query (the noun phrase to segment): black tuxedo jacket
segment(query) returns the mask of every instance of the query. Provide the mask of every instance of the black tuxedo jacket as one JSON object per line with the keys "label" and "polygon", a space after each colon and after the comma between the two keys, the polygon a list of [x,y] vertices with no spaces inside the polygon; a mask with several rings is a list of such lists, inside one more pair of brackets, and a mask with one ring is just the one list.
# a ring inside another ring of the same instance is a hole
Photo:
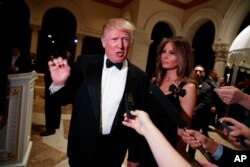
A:
{"label": "black tuxedo jacket", "polygon": [[197,100],[195,108],[195,112],[201,112],[205,110],[206,111],[210,111],[211,107],[212,99],[212,91],[211,86],[206,83],[205,81],[201,81],[201,83],[199,84]]}
{"label": "black tuxedo jacket", "polygon": [[[10,74],[15,73],[23,73],[30,72],[32,71],[31,64],[28,58],[27,58],[22,55],[20,55],[17,59],[14,65],[14,66],[18,67],[18,71],[13,71],[9,70],[9,72]],[[11,66],[11,59],[9,59],[9,66]]]}
{"label": "black tuxedo jacket", "polygon": [[[98,147],[98,142],[101,136],[102,136],[99,131],[100,124],[101,104],[101,81],[104,57],[103,55],[82,55],[77,61],[66,86],[62,89],[53,95],[57,98],[60,99],[63,104],[68,104],[72,99],[73,107],[68,139],[68,150],[67,152],[70,164],[75,164],[79,166],[92,166],[94,160],[95,162],[96,147]],[[128,71],[126,85],[124,94],[116,115],[112,126],[111,133],[109,136],[109,140],[113,142],[108,153],[108,158],[106,161],[112,164],[105,164],[108,166],[115,166],[110,162],[117,161],[121,167],[121,165],[124,159],[127,149],[129,148],[129,161],[137,161],[137,153],[135,147],[137,133],[132,129],[125,127],[122,123],[124,116],[123,116],[126,111],[125,96],[126,93],[132,93],[134,98],[135,109],[144,109],[144,100],[146,97],[146,93],[148,90],[148,77],[143,71],[128,61]]]}

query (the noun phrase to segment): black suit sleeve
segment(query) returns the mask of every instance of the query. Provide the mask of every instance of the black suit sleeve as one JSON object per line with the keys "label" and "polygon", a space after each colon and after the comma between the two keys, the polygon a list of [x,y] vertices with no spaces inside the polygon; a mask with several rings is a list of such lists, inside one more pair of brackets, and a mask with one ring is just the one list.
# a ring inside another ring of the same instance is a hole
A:
{"label": "black suit sleeve", "polygon": [[197,99],[197,103],[198,102],[196,106],[195,107],[195,112],[202,110],[210,110],[211,105],[212,101],[212,90],[210,86],[207,84],[206,83],[202,84],[202,86],[204,88],[201,88],[200,93]]}
{"label": "black suit sleeve", "polygon": [[[136,67],[134,65],[133,68],[135,70],[133,74],[137,75],[136,76],[136,81],[132,79],[133,82],[129,84],[133,85],[134,95],[135,107],[133,108],[141,110],[145,110],[145,103],[146,99],[149,89],[149,82],[148,75]],[[137,132],[132,129],[131,134],[134,137],[130,137],[130,139],[128,149],[128,161],[133,162],[139,162],[139,160],[141,153],[141,141],[143,138],[143,136],[139,135]]]}

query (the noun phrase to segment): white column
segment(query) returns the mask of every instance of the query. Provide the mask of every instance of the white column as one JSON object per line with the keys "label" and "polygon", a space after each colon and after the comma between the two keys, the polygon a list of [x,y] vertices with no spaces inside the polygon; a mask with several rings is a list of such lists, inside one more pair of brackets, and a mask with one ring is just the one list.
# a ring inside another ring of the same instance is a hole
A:
{"label": "white column", "polygon": [[37,25],[32,25],[34,24],[30,25],[31,29],[32,29],[31,42],[30,53],[38,54],[37,53],[38,39],[39,32],[38,34],[38,32],[41,28],[41,26]]}
{"label": "white column", "polygon": [[129,54],[129,55],[128,59],[133,63],[135,64],[143,70],[145,71],[146,69],[148,55],[149,45],[150,45],[152,41],[150,40],[150,36],[142,32],[138,31],[136,31],[134,35],[134,37],[132,46],[131,51],[133,53]]}
{"label": "white column", "polygon": [[0,148],[1,152],[0,157],[0,167],[23,167],[27,166],[28,161],[32,146],[31,135],[32,113],[33,107],[34,87],[34,83],[36,78],[36,72],[32,72],[28,73],[12,74],[8,75],[9,83],[10,83],[8,95],[7,97],[8,101],[8,108],[7,114],[4,116],[7,117],[7,124],[0,129]]}
{"label": "white column", "polygon": [[224,76],[224,74],[226,66],[228,51],[229,47],[228,49],[228,44],[224,44],[220,43],[221,44],[213,44],[213,50],[215,53],[215,61],[214,68],[218,73],[219,78],[220,76]]}

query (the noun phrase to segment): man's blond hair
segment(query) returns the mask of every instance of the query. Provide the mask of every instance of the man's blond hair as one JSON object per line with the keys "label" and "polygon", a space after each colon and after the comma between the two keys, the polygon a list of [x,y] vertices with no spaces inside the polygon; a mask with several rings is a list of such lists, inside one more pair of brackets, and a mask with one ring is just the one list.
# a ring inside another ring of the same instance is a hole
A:
{"label": "man's blond hair", "polygon": [[134,29],[135,31],[135,26],[129,21],[123,18],[112,18],[107,21],[103,27],[102,32],[102,36],[103,38],[108,30],[113,30],[113,29],[125,31],[129,32],[129,34],[132,42],[133,34]]}

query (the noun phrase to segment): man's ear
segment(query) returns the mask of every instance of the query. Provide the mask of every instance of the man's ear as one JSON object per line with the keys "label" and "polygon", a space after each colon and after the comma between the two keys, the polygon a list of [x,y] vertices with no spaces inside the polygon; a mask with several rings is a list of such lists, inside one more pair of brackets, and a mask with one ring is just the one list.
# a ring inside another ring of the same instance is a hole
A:
{"label": "man's ear", "polygon": [[101,40],[103,48],[105,48],[105,39],[101,38]]}

